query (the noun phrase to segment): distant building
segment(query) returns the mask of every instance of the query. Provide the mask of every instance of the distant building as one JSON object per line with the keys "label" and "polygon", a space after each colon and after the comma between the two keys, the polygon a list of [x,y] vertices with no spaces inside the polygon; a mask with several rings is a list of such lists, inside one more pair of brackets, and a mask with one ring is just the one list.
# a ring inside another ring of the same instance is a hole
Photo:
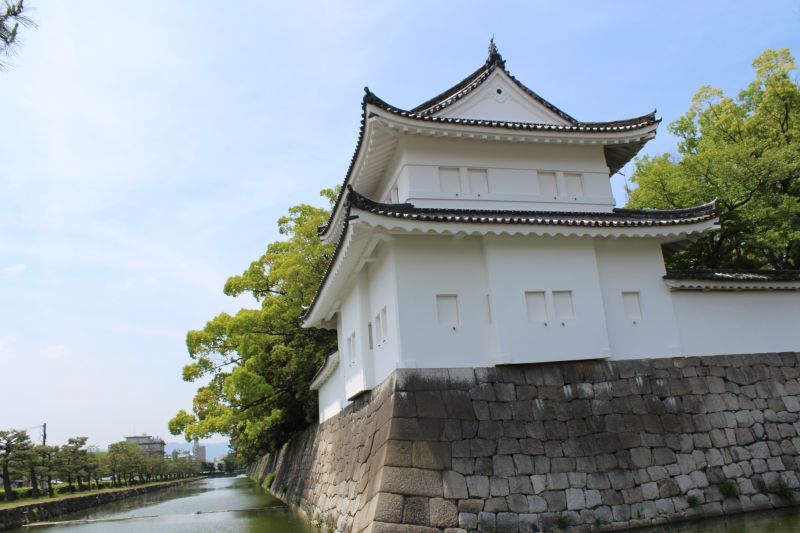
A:
{"label": "distant building", "polygon": [[207,462],[206,455],[206,447],[199,444],[199,439],[194,439],[193,446],[193,453],[195,461],[203,462]]}
{"label": "distant building", "polygon": [[165,451],[165,441],[159,437],[154,437],[145,434],[138,436],[131,436],[125,437],[127,442],[131,442],[137,445],[143,453],[163,456]]}

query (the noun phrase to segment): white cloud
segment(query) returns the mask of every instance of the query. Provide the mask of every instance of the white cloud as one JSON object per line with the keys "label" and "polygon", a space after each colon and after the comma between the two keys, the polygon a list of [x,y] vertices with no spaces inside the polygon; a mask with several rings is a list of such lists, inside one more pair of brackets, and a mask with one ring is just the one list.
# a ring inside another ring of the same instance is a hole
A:
{"label": "white cloud", "polygon": [[26,265],[22,263],[9,266],[2,269],[2,273],[15,274],[19,274],[23,273],[26,269]]}
{"label": "white cloud", "polygon": [[51,344],[44,347],[41,352],[43,356],[47,359],[51,360],[62,359],[67,353],[67,347],[63,344]]}

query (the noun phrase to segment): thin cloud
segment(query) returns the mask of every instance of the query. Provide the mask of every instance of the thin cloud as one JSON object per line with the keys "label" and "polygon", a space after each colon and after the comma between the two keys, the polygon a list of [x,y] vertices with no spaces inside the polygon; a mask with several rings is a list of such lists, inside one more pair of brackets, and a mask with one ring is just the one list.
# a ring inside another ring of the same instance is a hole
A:
{"label": "thin cloud", "polygon": [[2,273],[13,274],[19,274],[23,273],[26,269],[26,264],[21,263],[10,266],[8,266],[2,269]]}

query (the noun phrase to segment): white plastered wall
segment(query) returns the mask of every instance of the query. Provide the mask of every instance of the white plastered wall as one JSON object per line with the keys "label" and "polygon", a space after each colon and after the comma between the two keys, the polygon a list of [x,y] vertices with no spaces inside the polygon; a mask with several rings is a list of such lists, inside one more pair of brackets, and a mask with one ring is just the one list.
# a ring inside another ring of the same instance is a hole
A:
{"label": "white plastered wall", "polygon": [[[611,357],[617,359],[676,356],[681,354],[680,340],[671,294],[662,279],[665,269],[659,241],[650,239],[608,239],[594,240],[607,326]],[[623,294],[638,301],[639,316],[631,315],[624,307]]]}
{"label": "white plastered wall", "polygon": [[[611,211],[614,205],[603,148],[599,145],[574,145],[505,143],[501,142],[485,143],[470,140],[436,139],[407,136],[402,141],[403,156],[394,161],[387,181],[375,197],[391,204],[394,190],[400,203],[408,201],[419,207],[448,207],[492,209],[597,211]],[[441,190],[440,169],[453,169],[459,172],[458,190]],[[471,169],[486,172],[487,187],[476,188],[470,180],[469,173]],[[553,174],[557,188],[555,196],[541,189],[542,174]],[[570,174],[580,174],[581,194],[573,194],[567,184]]]}
{"label": "white plastered wall", "polygon": [[344,370],[341,359],[340,363],[331,376],[323,383],[319,389],[318,404],[319,402],[319,422],[324,421],[338,413],[350,403],[345,397],[345,391]]}
{"label": "white plastered wall", "polygon": [[796,351],[800,350],[800,291],[673,291],[672,295],[683,347],[684,355],[708,355]]}

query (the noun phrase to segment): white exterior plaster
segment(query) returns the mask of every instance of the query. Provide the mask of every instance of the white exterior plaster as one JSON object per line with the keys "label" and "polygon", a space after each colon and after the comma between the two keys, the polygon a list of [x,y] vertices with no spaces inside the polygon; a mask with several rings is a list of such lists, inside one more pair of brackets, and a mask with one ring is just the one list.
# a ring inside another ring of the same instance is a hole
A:
{"label": "white exterior plaster", "polygon": [[686,291],[677,291],[672,293],[683,348],[682,355],[734,354],[791,351],[797,351],[800,347],[800,291],[745,291],[741,292],[723,291],[718,292]]}

